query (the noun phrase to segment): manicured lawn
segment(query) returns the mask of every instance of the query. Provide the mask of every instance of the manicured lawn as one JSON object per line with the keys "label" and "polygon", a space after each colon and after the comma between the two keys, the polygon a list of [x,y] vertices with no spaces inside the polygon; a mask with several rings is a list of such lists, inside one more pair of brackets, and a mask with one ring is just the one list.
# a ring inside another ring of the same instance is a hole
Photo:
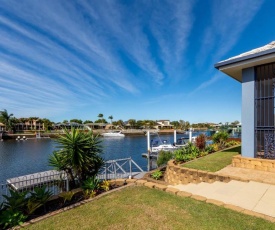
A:
{"label": "manicured lawn", "polygon": [[41,230],[50,229],[78,229],[137,229],[175,229],[202,230],[207,229],[211,230],[218,229],[234,230],[243,229],[275,229],[275,224],[262,219],[246,215],[227,209],[203,202],[197,201],[193,199],[180,197],[157,190],[141,186],[133,186],[111,194],[77,208],[60,214],[26,228],[29,229]]}
{"label": "manicured lawn", "polygon": [[228,165],[230,165],[232,161],[232,157],[241,153],[241,146],[239,146],[223,151],[214,153],[201,158],[199,158],[191,162],[187,163],[186,163],[182,166],[189,168],[207,171],[211,172],[215,172],[220,170]]}

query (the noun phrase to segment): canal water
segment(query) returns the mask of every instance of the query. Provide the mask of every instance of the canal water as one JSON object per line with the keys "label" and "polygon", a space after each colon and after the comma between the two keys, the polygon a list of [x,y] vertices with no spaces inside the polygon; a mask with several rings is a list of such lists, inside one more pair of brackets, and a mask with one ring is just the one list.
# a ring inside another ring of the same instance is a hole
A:
{"label": "canal water", "polygon": [[[52,169],[48,164],[49,155],[56,149],[57,151],[55,139],[30,139],[22,141],[10,140],[0,141],[0,182],[2,182],[9,178],[40,172]],[[105,160],[109,160],[127,158],[131,157],[143,170],[147,171],[147,158],[142,158],[141,154],[147,152],[147,136],[135,136],[127,137],[121,138],[102,138],[103,153],[102,156]],[[171,143],[173,143],[173,135],[162,135],[161,138],[170,139]],[[136,171],[134,167],[132,171]]]}

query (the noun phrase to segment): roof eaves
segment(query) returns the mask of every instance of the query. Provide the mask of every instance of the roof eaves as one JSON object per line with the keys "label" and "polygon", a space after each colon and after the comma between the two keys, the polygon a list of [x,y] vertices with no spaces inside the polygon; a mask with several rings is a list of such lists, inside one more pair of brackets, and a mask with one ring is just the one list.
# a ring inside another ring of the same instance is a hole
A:
{"label": "roof eaves", "polygon": [[221,67],[232,64],[244,61],[251,59],[252,59],[266,55],[273,53],[275,53],[275,48],[271,48],[273,49],[266,50],[261,52],[248,55],[235,58],[233,58],[223,61],[219,62],[214,65],[215,68],[219,69]]}

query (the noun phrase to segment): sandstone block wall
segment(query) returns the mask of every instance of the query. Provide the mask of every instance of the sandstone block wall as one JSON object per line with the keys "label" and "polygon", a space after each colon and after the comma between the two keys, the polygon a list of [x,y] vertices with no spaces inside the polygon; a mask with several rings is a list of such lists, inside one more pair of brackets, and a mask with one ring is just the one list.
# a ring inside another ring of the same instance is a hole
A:
{"label": "sandstone block wall", "polygon": [[212,183],[215,181],[228,182],[232,179],[231,178],[224,176],[219,175],[215,173],[209,172],[193,169],[186,168],[182,165],[175,165],[172,160],[168,162],[164,179],[168,184],[172,184],[174,185],[179,184],[198,183],[203,182]]}
{"label": "sandstone block wall", "polygon": [[274,160],[255,158],[251,158],[243,157],[239,155],[232,157],[232,166],[235,167],[245,168],[249,169],[253,169],[270,172],[275,172],[275,162]]}

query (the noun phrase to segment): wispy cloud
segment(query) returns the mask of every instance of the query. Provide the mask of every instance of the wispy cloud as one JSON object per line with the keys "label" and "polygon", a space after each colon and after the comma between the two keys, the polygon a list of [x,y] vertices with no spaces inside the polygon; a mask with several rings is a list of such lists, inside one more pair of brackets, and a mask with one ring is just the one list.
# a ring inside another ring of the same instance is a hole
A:
{"label": "wispy cloud", "polygon": [[[201,47],[197,59],[197,65],[202,66],[202,64],[210,59],[213,64],[218,61],[234,46],[239,39],[241,35],[246,28],[260,9],[263,2],[263,0],[258,0],[252,1],[247,4],[247,1],[232,0],[230,1],[226,0],[222,0],[218,2],[213,2],[212,11],[212,21],[210,25],[205,28],[204,36],[202,40]],[[194,90],[196,92],[213,84],[219,79],[218,74],[204,82],[200,85]],[[208,67],[213,70],[213,65]]]}
{"label": "wispy cloud", "polygon": [[184,65],[184,60],[186,60],[184,53],[185,48],[188,44],[188,39],[190,35],[194,19],[194,16],[192,12],[195,2],[196,1],[174,1],[170,5],[171,1],[163,1],[161,5],[158,5],[154,7],[152,15],[152,19],[150,23],[150,26],[160,48],[160,56],[165,66],[165,69],[168,74],[173,73],[175,69],[179,69],[180,65]]}

